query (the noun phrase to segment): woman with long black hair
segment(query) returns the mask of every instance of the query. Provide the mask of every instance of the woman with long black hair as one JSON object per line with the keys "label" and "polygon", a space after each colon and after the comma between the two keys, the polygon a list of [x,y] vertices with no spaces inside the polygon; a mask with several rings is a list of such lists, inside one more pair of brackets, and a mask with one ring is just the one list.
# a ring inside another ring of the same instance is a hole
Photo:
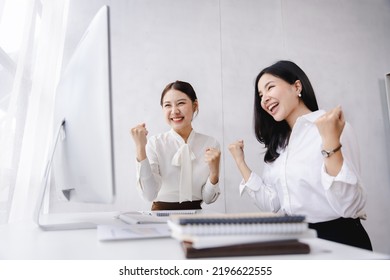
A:
{"label": "woman with long black hair", "polygon": [[318,237],[366,249],[372,250],[370,239],[359,220],[366,218],[365,210],[366,194],[360,178],[359,149],[351,125],[345,121],[342,109],[338,106],[327,112],[319,110],[314,91],[308,77],[301,68],[291,61],[280,61],[262,70],[256,78],[254,104],[254,127],[257,140],[265,146],[266,150],[264,158],[265,163],[262,176],[255,174],[246,164],[244,154],[244,141],[240,140],[230,145],[229,149],[243,178],[240,187],[240,193],[247,192],[261,210],[283,213],[288,215],[297,214],[305,215],[310,227],[317,230]]}

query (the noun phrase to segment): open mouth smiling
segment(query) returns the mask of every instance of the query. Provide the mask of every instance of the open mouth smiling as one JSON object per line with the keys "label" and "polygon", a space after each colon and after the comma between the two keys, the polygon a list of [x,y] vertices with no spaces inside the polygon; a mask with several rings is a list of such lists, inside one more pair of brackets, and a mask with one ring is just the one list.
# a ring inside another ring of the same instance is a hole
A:
{"label": "open mouth smiling", "polygon": [[185,118],[183,117],[172,117],[171,120],[175,122],[181,121]]}
{"label": "open mouth smiling", "polygon": [[268,106],[267,105],[268,112],[269,110],[272,114],[275,110],[275,108],[280,104],[276,102],[274,103],[273,103]]}

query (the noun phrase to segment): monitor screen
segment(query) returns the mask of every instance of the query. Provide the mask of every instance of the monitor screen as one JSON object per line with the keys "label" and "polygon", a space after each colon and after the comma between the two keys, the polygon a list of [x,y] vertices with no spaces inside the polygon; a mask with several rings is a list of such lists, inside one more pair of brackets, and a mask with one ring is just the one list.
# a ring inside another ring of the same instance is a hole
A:
{"label": "monitor screen", "polygon": [[54,222],[47,223],[47,219],[50,215],[42,216],[43,203],[49,180],[51,174],[53,174],[55,188],[60,189],[69,201],[93,203],[113,203],[115,196],[115,186],[112,107],[109,9],[109,6],[103,6],[92,20],[72,55],[60,79],[56,92],[54,114],[54,135],[37,202],[37,206],[34,213],[34,220],[43,230],[56,230],[90,228],[96,227],[97,223],[88,217],[77,216],[70,219],[60,220],[54,219]]}
{"label": "monitor screen", "polygon": [[63,125],[63,133],[58,141],[54,155],[52,167],[56,188],[62,190],[66,198],[72,201],[100,203],[111,203],[114,198],[115,190],[113,136],[112,119],[110,48],[109,8],[105,6],[100,9],[92,20],[71,57],[60,79],[56,94],[54,117],[55,131],[59,125]]}
{"label": "monitor screen", "polygon": [[60,79],[56,94],[54,117],[55,131],[58,126],[63,126],[63,132],[57,144],[53,159],[52,167],[56,188],[62,190],[66,198],[72,201],[100,203],[111,203],[114,198],[115,190],[113,136],[112,119],[110,48],[109,8],[105,6],[100,9],[92,20],[71,57]]}

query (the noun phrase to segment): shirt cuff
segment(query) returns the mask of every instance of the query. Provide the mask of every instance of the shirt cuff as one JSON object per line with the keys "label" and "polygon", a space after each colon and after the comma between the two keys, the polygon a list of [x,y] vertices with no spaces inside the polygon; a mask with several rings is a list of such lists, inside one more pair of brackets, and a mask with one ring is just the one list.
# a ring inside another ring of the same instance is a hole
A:
{"label": "shirt cuff", "polygon": [[219,182],[214,185],[210,182],[209,177],[204,187],[203,194],[203,200],[207,205],[216,201],[220,194],[220,191]]}
{"label": "shirt cuff", "polygon": [[334,181],[342,182],[353,185],[357,184],[358,179],[357,178],[356,174],[352,171],[346,163],[344,160],[342,167],[340,171],[336,176],[332,176],[327,173],[324,164],[322,166],[322,183],[326,191],[327,190],[332,186],[332,185]]}
{"label": "shirt cuff", "polygon": [[142,189],[141,178],[148,178],[152,176],[154,176],[153,175],[148,158],[147,158],[141,161],[140,162],[136,160],[136,166],[137,170],[136,174],[137,178],[136,178],[138,183]]}
{"label": "shirt cuff", "polygon": [[240,183],[239,189],[241,197],[243,193],[245,191],[249,193],[250,195],[259,190],[261,185],[262,185],[262,181],[259,176],[258,176],[253,172],[251,172],[250,176],[247,182],[245,182],[243,178],[241,182]]}

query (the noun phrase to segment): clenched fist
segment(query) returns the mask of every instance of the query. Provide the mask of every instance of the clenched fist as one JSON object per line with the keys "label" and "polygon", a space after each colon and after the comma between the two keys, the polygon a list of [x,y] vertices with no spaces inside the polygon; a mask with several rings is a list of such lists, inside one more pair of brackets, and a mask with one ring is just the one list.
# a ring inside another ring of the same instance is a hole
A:
{"label": "clenched fist", "polygon": [[219,180],[219,173],[220,161],[221,153],[220,149],[212,148],[211,147],[206,149],[204,157],[205,161],[209,166],[210,172],[210,181],[212,184],[216,184]]}
{"label": "clenched fist", "polygon": [[137,152],[137,160],[140,161],[144,160],[146,157],[146,153],[145,148],[147,143],[147,139],[148,131],[147,131],[145,123],[142,123],[131,129],[131,134],[135,143]]}
{"label": "clenched fist", "polygon": [[340,106],[339,106],[325,113],[324,115],[317,119],[315,123],[318,129],[322,139],[324,149],[333,149],[337,147],[340,143],[340,137],[345,125],[345,121],[344,116],[342,110]]}

